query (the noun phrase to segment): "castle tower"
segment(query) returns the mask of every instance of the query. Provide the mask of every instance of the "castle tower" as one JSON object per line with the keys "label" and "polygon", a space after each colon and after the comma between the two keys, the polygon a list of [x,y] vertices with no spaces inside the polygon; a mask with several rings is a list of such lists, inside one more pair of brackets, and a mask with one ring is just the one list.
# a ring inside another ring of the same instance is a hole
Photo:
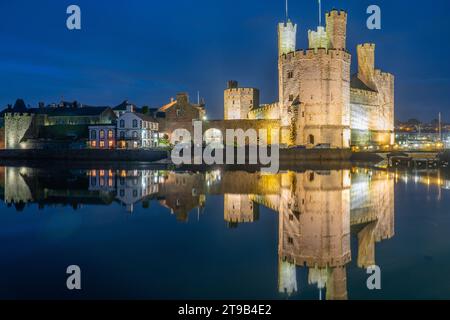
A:
{"label": "castle tower", "polygon": [[284,22],[278,24],[278,56],[292,52],[296,51],[296,41],[297,25],[288,20],[285,24]]}
{"label": "castle tower", "polygon": [[309,48],[312,49],[324,48],[329,49],[330,45],[327,33],[324,27],[322,26],[317,27],[317,31],[309,30],[308,33]]}
{"label": "castle tower", "polygon": [[239,87],[237,81],[229,81],[227,89],[224,90],[224,120],[231,120],[248,119],[248,115],[249,111],[258,107],[259,107],[259,98],[260,94],[258,89],[254,88],[243,88]]}
{"label": "castle tower", "polygon": [[330,44],[331,48],[339,50],[346,50],[346,36],[347,14],[345,11],[332,10],[332,11],[326,14],[326,30]]}
{"label": "castle tower", "polygon": [[358,75],[359,79],[365,83],[368,87],[374,90],[377,89],[374,82],[375,60],[375,44],[365,43],[367,44],[362,44],[357,46],[358,70]]}

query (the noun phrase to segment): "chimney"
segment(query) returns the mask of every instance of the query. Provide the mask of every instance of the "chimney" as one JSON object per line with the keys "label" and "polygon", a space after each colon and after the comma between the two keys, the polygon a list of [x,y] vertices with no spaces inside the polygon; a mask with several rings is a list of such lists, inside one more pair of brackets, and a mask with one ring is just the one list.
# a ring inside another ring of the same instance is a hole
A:
{"label": "chimney", "polygon": [[131,104],[127,104],[127,106],[126,111],[132,113],[134,112],[134,106]]}

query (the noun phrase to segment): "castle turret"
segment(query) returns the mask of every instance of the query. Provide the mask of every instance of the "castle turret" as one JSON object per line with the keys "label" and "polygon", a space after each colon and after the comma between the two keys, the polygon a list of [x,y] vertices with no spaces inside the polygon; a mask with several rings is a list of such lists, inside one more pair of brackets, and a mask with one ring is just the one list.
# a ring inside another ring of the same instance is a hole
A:
{"label": "castle turret", "polygon": [[346,36],[347,14],[345,11],[332,10],[332,11],[326,14],[326,30],[330,44],[331,48],[339,50],[346,50]]}
{"label": "castle turret", "polygon": [[375,44],[365,43],[367,44],[357,45],[358,71],[358,75],[359,79],[365,83],[369,87],[374,90],[376,87],[374,83],[375,59]]}
{"label": "castle turret", "polygon": [[328,49],[329,47],[329,41],[328,36],[324,27],[320,26],[316,30],[318,31],[309,30],[308,32],[309,48],[311,49],[324,48]]}
{"label": "castle turret", "polygon": [[297,25],[288,20],[286,23],[278,23],[278,48],[279,56],[292,52],[296,51],[296,41]]}

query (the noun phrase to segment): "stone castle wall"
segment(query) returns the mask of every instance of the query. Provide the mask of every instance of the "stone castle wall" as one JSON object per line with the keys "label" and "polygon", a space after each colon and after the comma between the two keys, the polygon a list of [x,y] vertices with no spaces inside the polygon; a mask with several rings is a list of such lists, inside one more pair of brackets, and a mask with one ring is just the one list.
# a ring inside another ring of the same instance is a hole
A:
{"label": "stone castle wall", "polygon": [[252,88],[229,88],[224,91],[224,119],[229,120],[248,119],[248,115],[251,110],[259,107],[259,90]]}
{"label": "stone castle wall", "polygon": [[388,73],[375,69],[375,44],[363,44],[357,46],[358,62],[358,71],[357,78],[366,86],[368,90],[353,88],[351,90],[351,109],[352,145],[364,145],[369,144],[388,145],[394,143],[394,76]]}
{"label": "stone castle wall", "polygon": [[299,101],[301,105],[298,111],[297,130],[295,144],[311,146],[321,143],[329,143],[333,147],[345,148],[350,146],[350,68],[351,56],[346,51],[320,48],[316,50],[297,51],[283,56],[279,59],[281,120],[282,126],[289,125],[292,120],[289,116],[289,107]]}
{"label": "stone castle wall", "polygon": [[278,102],[274,103],[265,105],[262,105],[258,108],[251,110],[248,114],[248,119],[257,120],[264,120],[262,119],[271,120],[276,120],[280,119],[280,110]]}
{"label": "stone castle wall", "polygon": [[5,149],[16,149],[27,148],[27,143],[23,140],[25,136],[30,137],[37,137],[38,133],[39,127],[44,124],[45,118],[37,115],[25,113],[17,113],[13,114],[5,114]]}

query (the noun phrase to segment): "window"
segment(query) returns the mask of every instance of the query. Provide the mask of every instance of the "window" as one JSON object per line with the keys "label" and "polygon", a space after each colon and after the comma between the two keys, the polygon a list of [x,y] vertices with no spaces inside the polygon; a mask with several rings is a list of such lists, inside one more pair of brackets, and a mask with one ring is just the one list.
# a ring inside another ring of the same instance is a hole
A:
{"label": "window", "polygon": [[125,127],[125,121],[124,120],[120,120],[120,127],[123,128]]}
{"label": "window", "polygon": [[109,130],[108,133],[108,137],[109,139],[113,139],[113,130]]}
{"label": "window", "polygon": [[181,116],[181,111],[182,110],[178,109],[176,111],[176,116],[179,117]]}
{"label": "window", "polygon": [[142,119],[140,122],[140,128],[142,128]]}
{"label": "window", "polygon": [[108,143],[108,147],[111,148],[115,147],[114,146],[114,142],[113,141],[109,141]]}
{"label": "window", "polygon": [[289,237],[288,238],[288,242],[290,245],[294,245],[292,244],[294,243],[293,238]]}
{"label": "window", "polygon": [[314,135],[309,135],[308,140],[308,141],[310,144],[314,144],[315,142]]}
{"label": "window", "polygon": [[120,196],[123,197],[125,196],[125,191],[126,190],[122,189],[120,191]]}
{"label": "window", "polygon": [[96,130],[91,130],[91,139],[95,140],[97,135],[96,132]]}
{"label": "window", "polygon": [[133,131],[132,136],[133,134],[133,138],[138,138],[138,133],[135,131]]}
{"label": "window", "polygon": [[288,74],[288,79],[292,79],[293,77],[293,71],[289,71]]}
{"label": "window", "polygon": [[309,180],[310,182],[314,181],[315,176],[314,173],[315,172],[311,172],[309,175]]}
{"label": "window", "polygon": [[101,147],[99,148],[104,148],[105,146],[105,142],[104,141],[100,141],[99,146]]}
{"label": "window", "polygon": [[125,139],[125,132],[123,131],[120,132],[120,137],[121,139]]}
{"label": "window", "polygon": [[92,141],[91,143],[91,147],[93,148],[97,148],[95,147],[97,146],[96,141]]}
{"label": "window", "polygon": [[100,134],[99,135],[100,139],[104,139],[105,137],[105,131],[104,130],[100,130]]}
{"label": "window", "polygon": [[289,95],[289,101],[293,101],[294,99],[294,95],[290,94],[292,95]]}
{"label": "window", "polygon": [[132,124],[133,128],[137,128],[138,124],[138,122],[135,118],[135,120],[133,120]]}

